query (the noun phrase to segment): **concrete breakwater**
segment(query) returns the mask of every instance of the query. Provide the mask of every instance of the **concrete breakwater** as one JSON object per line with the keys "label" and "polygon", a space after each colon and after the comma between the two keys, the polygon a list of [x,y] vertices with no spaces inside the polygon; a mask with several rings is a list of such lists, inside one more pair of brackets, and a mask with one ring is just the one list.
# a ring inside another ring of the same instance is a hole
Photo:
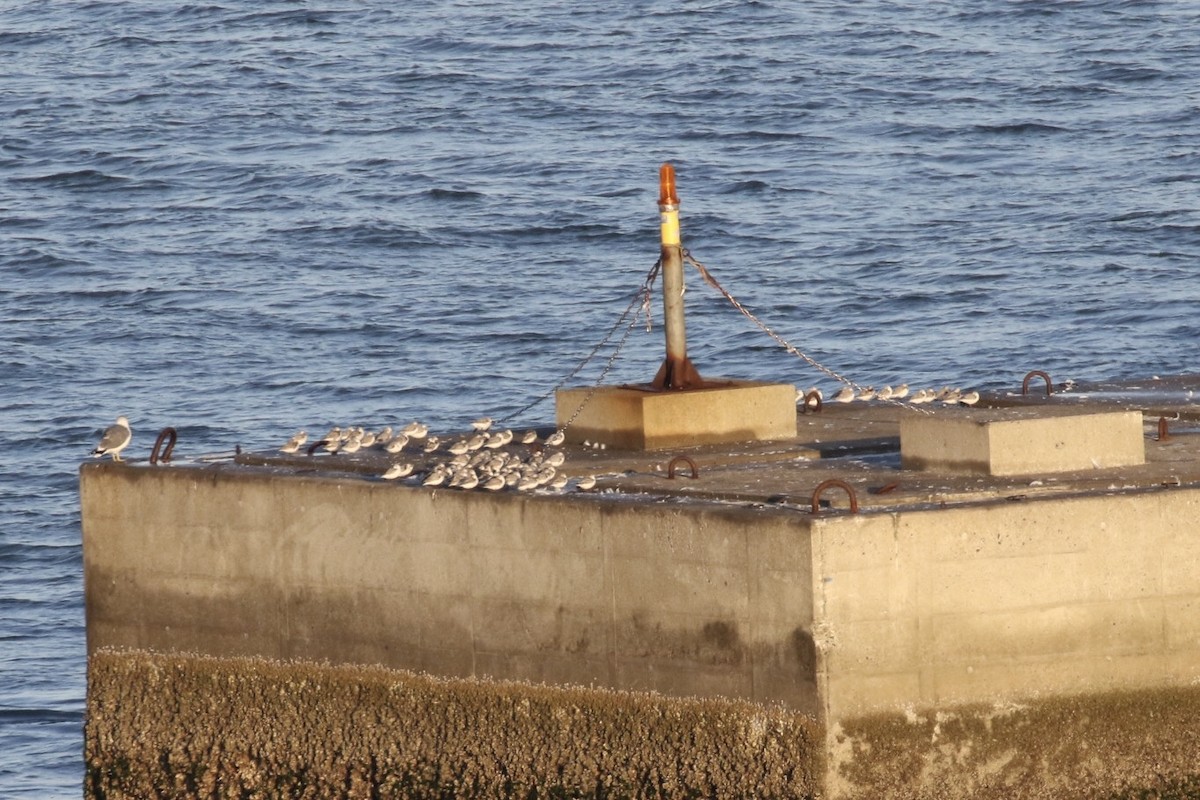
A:
{"label": "concrete breakwater", "polygon": [[[159,777],[163,749],[129,746],[132,707],[174,710],[181,730],[201,699],[235,688],[246,663],[358,664],[464,679],[545,683],[562,691],[637,692],[668,705],[683,697],[719,698],[780,716],[792,783],[745,785],[745,796],[910,797],[1089,797],[1190,786],[1197,776],[1196,740],[1188,721],[1200,707],[1200,541],[1193,532],[1200,496],[1199,436],[1144,437],[1145,461],[1043,475],[985,475],[901,466],[894,408],[838,408],[799,417],[796,440],[690,449],[697,477],[667,479],[652,454],[577,451],[569,455],[609,493],[570,495],[482,494],[381,482],[367,460],[245,454],[232,462],[182,466],[88,465],[81,472],[89,651],[89,765],[124,764]],[[289,741],[271,705],[293,681],[274,666],[262,688],[246,691],[263,741]],[[384,698],[358,696],[355,736],[392,736],[406,724]],[[178,668],[199,675],[169,684],[134,678],[155,674],[154,654],[204,654]],[[857,513],[848,513],[841,495],[830,495],[834,508],[812,513],[807,498],[830,477],[857,491]],[[129,681],[160,687],[159,694],[112,703]],[[619,728],[585,727],[598,749],[622,740]],[[430,754],[454,747],[441,731],[419,738]],[[680,794],[725,796],[703,780]],[[505,748],[526,734],[519,725],[497,736]],[[653,782],[628,789],[632,796],[656,796]],[[290,753],[301,766],[316,756],[299,746]],[[545,699],[572,720],[572,702]],[[297,706],[314,712],[323,706],[309,694]],[[597,795],[595,782],[566,796]],[[723,724],[744,732],[736,710]],[[500,710],[508,700],[483,691]]]}
{"label": "concrete breakwater", "polygon": [[820,779],[821,742],[812,719],[783,708],[719,699],[674,699],[653,695],[465,679],[445,679],[376,667],[103,651],[92,655],[90,670],[86,795],[97,798],[183,797],[398,798],[660,797],[706,796],[811,797]]}

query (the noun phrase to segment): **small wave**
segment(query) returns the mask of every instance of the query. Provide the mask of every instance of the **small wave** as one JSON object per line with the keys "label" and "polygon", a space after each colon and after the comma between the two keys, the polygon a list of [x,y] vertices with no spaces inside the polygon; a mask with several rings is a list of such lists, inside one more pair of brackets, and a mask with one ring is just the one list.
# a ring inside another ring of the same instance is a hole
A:
{"label": "small wave", "polygon": [[46,175],[28,176],[18,177],[10,179],[13,183],[19,183],[60,188],[84,190],[103,189],[119,186],[128,182],[128,178],[108,174],[98,170],[90,169],[81,169],[54,173]]}
{"label": "small wave", "polygon": [[972,126],[975,131],[989,134],[1006,135],[1020,135],[1044,133],[1066,133],[1071,129],[1046,123],[1036,122],[1018,122],[1016,123],[984,124]]}
{"label": "small wave", "polygon": [[426,193],[430,198],[437,200],[455,201],[479,199],[485,196],[480,192],[471,190],[451,189],[436,187],[428,190]]}

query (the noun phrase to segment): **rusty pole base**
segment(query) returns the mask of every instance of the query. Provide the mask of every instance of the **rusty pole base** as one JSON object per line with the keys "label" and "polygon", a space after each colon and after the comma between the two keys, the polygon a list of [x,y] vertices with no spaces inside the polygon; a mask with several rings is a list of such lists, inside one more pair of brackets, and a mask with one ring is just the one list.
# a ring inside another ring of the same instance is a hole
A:
{"label": "rusty pole base", "polygon": [[685,356],[681,359],[668,357],[664,360],[651,384],[651,388],[658,391],[665,390],[680,390],[698,388],[703,386],[703,380],[689,358]]}

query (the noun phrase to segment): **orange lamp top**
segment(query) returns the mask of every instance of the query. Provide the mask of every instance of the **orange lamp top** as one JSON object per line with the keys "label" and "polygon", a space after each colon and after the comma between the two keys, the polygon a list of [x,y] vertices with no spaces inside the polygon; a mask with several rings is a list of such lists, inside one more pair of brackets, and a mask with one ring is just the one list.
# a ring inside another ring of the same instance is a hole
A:
{"label": "orange lamp top", "polygon": [[675,174],[673,166],[669,163],[663,163],[660,169],[660,188],[659,205],[678,205],[679,201],[676,193],[675,182]]}

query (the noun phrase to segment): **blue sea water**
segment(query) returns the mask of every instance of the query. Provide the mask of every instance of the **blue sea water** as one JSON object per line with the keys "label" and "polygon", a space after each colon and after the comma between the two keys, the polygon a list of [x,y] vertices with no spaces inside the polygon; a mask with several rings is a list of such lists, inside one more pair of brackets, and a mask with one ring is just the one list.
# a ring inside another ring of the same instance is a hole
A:
{"label": "blue sea water", "polygon": [[[803,352],[858,383],[1011,387],[1031,368],[1062,378],[1096,379],[1196,371],[1200,179],[1200,6],[1192,1],[1038,0],[803,2],[732,0],[582,4],[547,2],[200,2],[0,0],[0,568],[0,797],[74,797],[80,795],[86,661],[77,469],[104,427],[125,413],[136,431],[128,456],[143,459],[162,426],[179,429],[178,457],[279,444],[297,428],[422,421],[453,428],[480,414],[509,415],[555,387],[616,323],[658,255],[657,179],[660,162],[676,165],[685,245],[736,296]],[[688,349],[702,374],[831,386],[828,378],[781,349],[689,272]],[[662,357],[662,330],[634,328],[605,382],[649,381]],[[520,422],[549,423],[554,409],[546,402],[522,413]],[[595,382],[610,350],[572,380]]]}

